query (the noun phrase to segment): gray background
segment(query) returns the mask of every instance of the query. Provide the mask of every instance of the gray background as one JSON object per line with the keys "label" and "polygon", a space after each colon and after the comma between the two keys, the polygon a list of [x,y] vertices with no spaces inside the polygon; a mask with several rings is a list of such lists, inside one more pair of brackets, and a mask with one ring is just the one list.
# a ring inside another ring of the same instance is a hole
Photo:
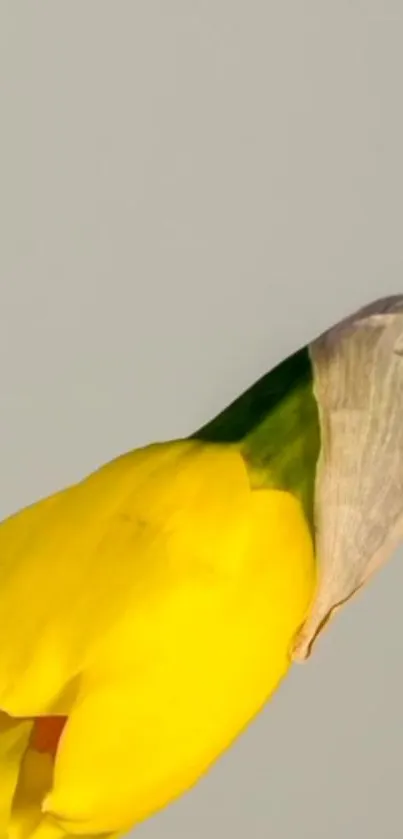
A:
{"label": "gray background", "polygon": [[[0,19],[1,106],[0,511],[1,516],[77,478],[119,452],[146,442],[189,433],[282,357],[355,308],[375,297],[403,290],[403,122],[402,118],[403,10],[402,0],[283,0],[276,2],[206,0],[23,2],[2,0]],[[249,837],[354,839],[402,836],[403,706],[403,563],[394,560],[367,591],[334,622],[309,664],[295,669],[264,713],[192,793],[138,830],[143,839]]]}

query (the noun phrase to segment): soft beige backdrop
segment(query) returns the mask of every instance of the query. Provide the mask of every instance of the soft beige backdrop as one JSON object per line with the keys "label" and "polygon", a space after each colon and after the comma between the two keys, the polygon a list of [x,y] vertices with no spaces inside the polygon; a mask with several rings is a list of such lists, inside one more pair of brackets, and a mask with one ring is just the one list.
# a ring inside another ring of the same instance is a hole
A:
{"label": "soft beige backdrop", "polygon": [[[0,332],[0,516],[67,483],[121,451],[153,439],[185,434],[211,415],[282,357],[370,298],[403,290],[403,5],[401,0],[125,0],[72,0],[61,2],[0,0],[1,163]],[[236,839],[268,837],[275,839],[397,839],[403,835],[402,779],[403,775],[403,562],[396,559],[332,627],[310,663],[295,670],[266,711],[194,791],[139,830],[138,839]]]}

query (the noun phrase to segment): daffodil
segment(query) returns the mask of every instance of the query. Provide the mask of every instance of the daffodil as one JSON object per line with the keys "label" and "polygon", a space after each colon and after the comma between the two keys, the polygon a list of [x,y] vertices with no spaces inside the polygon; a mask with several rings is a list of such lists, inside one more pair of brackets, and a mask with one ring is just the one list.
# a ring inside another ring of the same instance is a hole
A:
{"label": "daffodil", "polygon": [[396,420],[403,403],[402,357],[403,298],[392,298],[357,314],[281,363],[215,419],[188,439],[150,445],[115,459],[75,485],[42,500],[6,519],[0,526],[0,839],[62,839],[67,836],[104,836],[124,833],[190,788],[255,717],[286,674],[293,659],[306,658],[319,631],[340,604],[349,599],[393,548],[403,529],[403,425]]}

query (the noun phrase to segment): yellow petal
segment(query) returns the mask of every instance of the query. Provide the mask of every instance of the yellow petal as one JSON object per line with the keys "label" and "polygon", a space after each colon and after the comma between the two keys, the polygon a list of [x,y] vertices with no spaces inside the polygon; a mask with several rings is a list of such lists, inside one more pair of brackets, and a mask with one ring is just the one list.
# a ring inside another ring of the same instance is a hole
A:
{"label": "yellow petal", "polygon": [[151,476],[155,494],[158,489],[158,473],[164,473],[165,464],[174,463],[186,446],[171,445],[153,446],[117,459],[96,472],[81,483],[23,510],[0,524],[0,611],[2,618],[0,626],[0,707],[12,716],[29,717],[52,713],[68,713],[77,692],[77,680],[91,654],[92,648],[122,607],[127,587],[137,570],[129,564],[129,542],[133,541],[137,518],[136,506],[144,485]]}
{"label": "yellow petal", "polygon": [[43,799],[51,787],[53,772],[53,756],[45,752],[40,753],[29,747],[22,760],[18,783],[12,809],[12,816],[10,820],[8,832],[9,839],[29,839],[33,831],[41,821],[42,815],[41,808]]}
{"label": "yellow petal", "polygon": [[21,762],[28,743],[32,727],[31,723],[13,720],[5,714],[0,713],[0,838],[4,839],[7,834],[13,799],[17,785]]}
{"label": "yellow petal", "polygon": [[[171,575],[166,576],[163,597],[155,597],[152,565],[149,578],[149,591],[144,580],[140,600],[122,619],[110,637],[110,649],[103,647],[103,655],[82,681],[83,692],[76,703],[60,742],[55,768],[54,786],[43,807],[69,834],[127,830],[191,787],[261,708],[289,667],[289,650],[294,633],[305,616],[313,590],[314,568],[311,539],[298,502],[285,492],[260,491],[247,496],[237,524],[245,533],[238,545],[232,541],[232,527],[210,533],[212,540],[208,546],[199,513],[198,504],[187,519],[193,538],[193,547],[182,532],[178,542],[174,532],[175,562]],[[159,542],[154,533],[153,556],[171,549],[169,534]]]}

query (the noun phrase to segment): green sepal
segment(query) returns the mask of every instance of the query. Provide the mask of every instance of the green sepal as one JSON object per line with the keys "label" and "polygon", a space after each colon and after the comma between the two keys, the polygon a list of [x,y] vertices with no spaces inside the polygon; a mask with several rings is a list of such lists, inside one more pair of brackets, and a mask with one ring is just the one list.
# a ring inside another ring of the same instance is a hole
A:
{"label": "green sepal", "polygon": [[316,466],[320,448],[320,429],[318,408],[313,389],[313,370],[308,348],[304,347],[283,361],[265,375],[212,420],[194,434],[192,438],[209,442],[239,444],[250,471],[252,485],[289,491],[299,497],[313,533],[314,489]]}

